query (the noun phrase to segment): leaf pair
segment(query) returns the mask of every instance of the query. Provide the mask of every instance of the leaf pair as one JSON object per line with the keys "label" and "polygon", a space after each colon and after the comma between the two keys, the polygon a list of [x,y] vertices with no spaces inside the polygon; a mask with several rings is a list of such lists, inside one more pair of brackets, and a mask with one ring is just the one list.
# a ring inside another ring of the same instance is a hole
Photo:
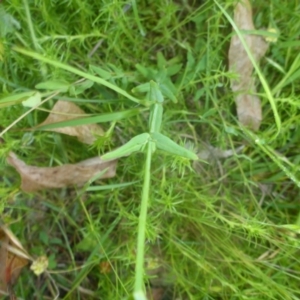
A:
{"label": "leaf pair", "polygon": [[194,160],[197,160],[198,158],[196,154],[183,147],[180,146],[169,138],[162,134],[158,132],[150,133],[144,133],[136,136],[119,148],[106,154],[101,157],[104,159],[111,159],[109,160],[115,159],[126,156],[138,151],[142,151],[149,142],[153,142],[157,148],[166,152],[172,155],[175,155],[183,157]]}
{"label": "leaf pair", "polygon": [[136,136],[119,148],[106,154],[101,157],[104,159],[116,159],[122,157],[127,156],[134,152],[143,151],[147,144],[151,142],[152,148],[152,153],[157,148],[166,152],[172,155],[180,156],[186,158],[194,160],[198,159],[197,155],[191,151],[179,145],[172,140],[166,136],[160,133],[160,129],[162,122],[164,97],[157,83],[151,80],[147,85],[144,85],[143,92],[147,93],[147,98],[152,104],[150,108],[149,127],[149,133],[143,133]]}

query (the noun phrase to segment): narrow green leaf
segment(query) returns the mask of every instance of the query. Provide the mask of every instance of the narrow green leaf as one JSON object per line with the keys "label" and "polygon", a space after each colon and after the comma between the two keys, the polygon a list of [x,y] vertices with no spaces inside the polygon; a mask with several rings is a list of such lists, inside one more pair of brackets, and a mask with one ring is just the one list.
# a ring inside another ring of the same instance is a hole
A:
{"label": "narrow green leaf", "polygon": [[288,224],[284,225],[280,225],[277,227],[289,230],[294,232],[298,234],[300,233],[300,228],[299,224]]}
{"label": "narrow green leaf", "polygon": [[59,90],[62,92],[67,92],[71,84],[65,81],[51,80],[49,80],[44,82],[39,83],[34,87],[37,89],[54,90]]}
{"label": "narrow green leaf", "polygon": [[148,142],[150,137],[151,136],[147,133],[143,133],[134,137],[125,144],[119,148],[106,154],[100,157],[103,159],[106,160],[114,159],[122,157],[127,156],[134,152],[141,151]]}
{"label": "narrow green leaf", "polygon": [[169,80],[169,77],[167,75],[167,69],[164,67],[160,67],[158,71],[156,73],[155,77],[153,79],[154,81],[162,83],[167,81],[165,80]]}
{"label": "narrow green leaf", "polygon": [[155,132],[159,132],[161,127],[162,121],[163,111],[163,107],[161,103],[157,103],[159,104],[155,104],[151,107],[151,111],[149,121],[150,132],[152,133]]}
{"label": "narrow green leaf", "polygon": [[184,86],[188,85],[195,75],[195,69],[196,61],[191,51],[188,51],[187,54],[187,62],[184,71],[179,75],[177,80],[176,83],[176,87],[180,90],[182,86]]}
{"label": "narrow green leaf", "polygon": [[155,132],[159,132],[162,124],[163,108],[162,103],[164,100],[163,96],[158,86],[154,81],[150,81],[150,91],[148,95],[149,101],[150,101],[154,104],[151,107],[151,109],[149,121],[149,125],[150,131],[151,133]]}
{"label": "narrow green leaf", "polygon": [[17,101],[21,102],[27,98],[30,97],[36,93],[36,91],[29,91],[31,92],[26,92],[18,94],[8,96],[0,99],[0,103],[5,102],[13,102]]}
{"label": "narrow green leaf", "polygon": [[129,94],[124,90],[113,84],[103,79],[88,73],[66,64],[48,58],[43,55],[17,47],[13,47],[13,50],[24,55],[26,55],[33,58],[43,62],[54,66],[58,68],[63,69],[72,73],[80,76],[90,80],[107,87],[112,90],[122,95],[128,99],[132,101],[140,104],[144,104],[144,101],[142,101],[134,97]]}
{"label": "narrow green leaf", "polygon": [[18,104],[32,96],[37,92],[35,91],[29,91],[31,92],[26,92],[18,94],[8,96],[1,99],[0,100],[0,108]]}
{"label": "narrow green leaf", "polygon": [[298,40],[288,40],[290,41],[283,42],[283,41],[279,44],[276,46],[279,48],[286,48],[299,47],[300,45],[300,41]]}
{"label": "narrow green leaf", "polygon": [[182,68],[182,64],[174,64],[174,65],[167,67],[167,75],[169,76],[173,76],[177,74],[181,69]]}
{"label": "narrow green leaf", "polygon": [[152,81],[150,81],[150,87],[149,100],[152,101],[160,103],[164,102],[164,98],[159,88],[159,87],[156,82]]}
{"label": "narrow green leaf", "polygon": [[138,114],[141,111],[138,109],[130,109],[132,110],[128,110],[119,112],[103,114],[96,116],[80,118],[70,120],[41,126],[38,126],[33,129],[37,130],[44,130],[71,126],[88,125],[86,124],[101,123],[115,121],[133,116]]}
{"label": "narrow green leaf", "polygon": [[69,90],[70,95],[72,96],[76,96],[82,93],[86,90],[90,88],[94,85],[94,82],[89,80],[86,80],[82,82],[81,83],[72,85],[72,87],[75,87],[71,90]]}
{"label": "narrow green leaf", "polygon": [[86,189],[86,191],[91,191],[108,190],[121,189],[139,182],[140,181],[130,181],[132,182],[128,182],[116,184],[105,185],[97,186],[91,186]]}
{"label": "narrow green leaf", "polygon": [[131,3],[133,10],[136,23],[141,35],[143,36],[141,37],[145,37],[146,36],[146,32],[141,23],[139,15],[139,10],[136,3],[136,0],[132,0]]}
{"label": "narrow green leaf", "polygon": [[170,99],[175,103],[177,103],[177,99],[173,92],[168,84],[164,83],[160,85],[160,89],[163,94],[168,98]]}
{"label": "narrow green leaf", "polygon": [[126,76],[126,75],[122,69],[111,63],[108,63],[106,64],[107,68],[111,69],[109,70],[113,70],[112,71],[113,74],[112,74],[114,78],[118,78]]}
{"label": "narrow green leaf", "polygon": [[294,60],[291,66],[279,83],[273,89],[273,94],[275,94],[281,89],[288,84],[292,82],[298,78],[296,77],[299,77],[300,58],[300,54],[298,54],[296,58]]}
{"label": "narrow green leaf", "polygon": [[[300,76],[300,69],[298,69],[295,73],[291,74],[289,78],[286,78],[286,81],[281,84],[280,88],[282,88],[290,84],[290,83],[294,83],[298,82],[298,80]],[[277,87],[276,88],[277,90]]]}
{"label": "narrow green leaf", "polygon": [[158,67],[166,67],[164,66],[168,63],[167,62],[162,52],[158,51],[160,52],[157,52],[157,63]]}
{"label": "narrow green leaf", "polygon": [[149,82],[139,85],[132,89],[132,92],[135,93],[148,93],[150,90],[150,83]]}
{"label": "narrow green leaf", "polygon": [[22,102],[22,104],[24,107],[28,107],[31,108],[35,106],[36,106],[41,103],[41,94],[38,92],[35,93],[35,94],[31,96],[26,100]]}
{"label": "narrow green leaf", "polygon": [[110,75],[112,74],[99,67],[92,65],[90,65],[90,68],[91,70],[102,78],[106,80],[110,79],[112,76]]}
{"label": "narrow green leaf", "polygon": [[136,64],[135,66],[138,71],[145,77],[147,78],[149,75],[149,69],[144,67],[144,66],[140,64]]}
{"label": "narrow green leaf", "polygon": [[152,69],[152,68],[149,67],[147,68],[140,64],[136,64],[135,66],[138,71],[146,78],[149,80],[154,79],[157,73],[157,71]]}
{"label": "narrow green leaf", "polygon": [[162,134],[157,132],[152,133],[153,142],[155,142],[158,149],[165,151],[171,154],[184,157],[190,159],[194,160],[198,160],[198,158],[196,154],[189,150],[179,145],[173,141],[169,138]]}

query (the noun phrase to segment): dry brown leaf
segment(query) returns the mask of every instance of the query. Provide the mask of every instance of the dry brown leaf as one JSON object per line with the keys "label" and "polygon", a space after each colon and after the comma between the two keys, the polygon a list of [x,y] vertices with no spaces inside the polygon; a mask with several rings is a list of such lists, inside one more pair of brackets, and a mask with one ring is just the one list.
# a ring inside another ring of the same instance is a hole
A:
{"label": "dry brown leaf", "polygon": [[32,192],[43,189],[52,188],[61,188],[74,185],[82,186],[96,175],[105,170],[105,173],[100,177],[101,179],[114,177],[116,173],[116,168],[117,160],[103,161],[100,157],[96,157],[85,160],[75,164],[70,164],[54,167],[42,167],[30,166],[18,158],[14,152],[10,152],[7,158],[9,164],[16,168],[21,177],[21,189],[26,192]]}
{"label": "dry brown leaf", "polygon": [[[47,125],[55,123],[74,119],[86,116],[85,112],[75,104],[71,102],[59,100],[53,107],[50,113],[44,122],[38,125],[40,126]],[[104,135],[104,131],[99,125],[95,124],[89,124],[87,125],[72,126],[53,129],[49,129],[49,131],[53,131],[77,137],[79,141],[87,144],[91,144],[96,140],[95,136],[100,136]]]}
{"label": "dry brown leaf", "polygon": [[30,258],[18,240],[8,228],[4,226],[0,226],[0,292],[5,294],[10,293],[10,299],[16,299],[12,289],[12,287],[16,282],[17,278],[18,278],[23,267],[27,265]]}
{"label": "dry brown leaf", "polygon": [[[261,123],[262,117],[261,101],[256,95],[256,90],[252,76],[253,66],[240,39],[237,35],[234,35],[231,40],[229,51],[229,69],[238,74],[238,79],[231,80],[231,87],[233,92],[237,93],[235,100],[237,107],[237,114],[240,122],[244,125],[254,130],[258,130]],[[247,0],[242,0],[237,3],[234,12],[234,22],[240,30],[255,30],[252,18],[252,10],[250,2]],[[268,48],[267,42],[260,36],[248,34],[244,34],[243,37],[257,63],[264,55]]]}

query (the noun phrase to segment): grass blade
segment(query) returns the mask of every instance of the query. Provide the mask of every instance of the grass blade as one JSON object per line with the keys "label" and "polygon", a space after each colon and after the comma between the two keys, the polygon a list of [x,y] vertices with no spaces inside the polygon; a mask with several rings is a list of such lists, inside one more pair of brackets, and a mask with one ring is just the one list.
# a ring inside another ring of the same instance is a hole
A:
{"label": "grass blade", "polygon": [[122,89],[106,80],[88,73],[81,71],[76,68],[60,62],[47,58],[42,55],[35,52],[26,50],[18,47],[14,47],[13,50],[17,52],[33,58],[61,69],[63,69],[72,73],[80,76],[87,79],[105,86],[109,88],[119,94],[136,103],[143,104],[144,104],[144,101],[138,99],[132,96]]}
{"label": "grass blade", "polygon": [[133,109],[129,110],[112,113],[102,114],[98,116],[87,117],[74,119],[66,121],[40,126],[35,127],[34,129],[39,130],[44,130],[71,126],[88,125],[86,124],[101,123],[115,121],[131,117],[138,114],[141,111],[138,109]]}

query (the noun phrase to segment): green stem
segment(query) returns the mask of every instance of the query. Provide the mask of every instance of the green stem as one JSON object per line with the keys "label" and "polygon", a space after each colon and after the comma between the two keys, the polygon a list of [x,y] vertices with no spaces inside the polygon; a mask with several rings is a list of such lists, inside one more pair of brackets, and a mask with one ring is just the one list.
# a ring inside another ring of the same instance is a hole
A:
{"label": "green stem", "polygon": [[142,198],[140,212],[138,229],[137,252],[135,274],[134,300],[146,300],[146,297],[144,293],[144,262],[145,242],[145,238],[146,224],[148,201],[149,197],[150,183],[151,161],[152,153],[152,146],[153,146],[150,140],[147,145],[147,153],[145,165],[145,170],[144,181],[143,185]]}
{"label": "green stem", "polygon": [[37,40],[34,29],[32,21],[30,12],[29,7],[27,0],[23,0],[23,2],[25,10],[27,22],[29,29],[32,41],[33,44],[36,51],[42,50]]}
{"label": "green stem", "polygon": [[136,0],[132,0],[132,5],[135,18],[135,19],[137,23],[137,25],[139,29],[140,33],[143,37],[146,36],[146,33],[142,25],[139,17],[138,10],[136,2]]}

